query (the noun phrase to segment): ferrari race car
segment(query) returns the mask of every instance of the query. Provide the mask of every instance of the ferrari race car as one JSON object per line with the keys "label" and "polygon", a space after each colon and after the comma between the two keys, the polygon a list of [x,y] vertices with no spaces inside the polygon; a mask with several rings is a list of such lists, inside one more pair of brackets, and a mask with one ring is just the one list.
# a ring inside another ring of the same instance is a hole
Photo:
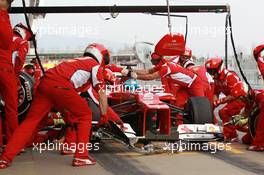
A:
{"label": "ferrari race car", "polygon": [[[109,104],[114,111],[119,114],[120,117],[126,126],[122,129],[112,123],[110,127],[113,127],[113,131],[111,135],[107,130],[108,134],[104,134],[102,128],[99,129],[96,135],[100,140],[100,136],[107,135],[122,141],[130,146],[134,147],[135,143],[139,142],[148,144],[152,141],[164,141],[175,142],[180,140],[196,142],[204,142],[222,140],[223,138],[221,127],[213,124],[213,112],[209,100],[205,97],[191,97],[188,101],[185,108],[181,109],[171,104],[171,101],[176,100],[171,94],[158,91],[152,92],[145,89],[142,91],[137,89],[138,85],[136,81],[126,78],[123,84],[119,88],[115,87],[109,89],[118,89],[122,91],[108,92],[108,96]],[[178,126],[173,124],[176,122],[176,114],[183,114],[183,124]],[[87,97],[90,107],[91,107],[92,100]]]}
{"label": "ferrari race car", "polygon": [[[92,140],[99,141],[103,139],[114,139],[123,143],[124,143],[132,148],[135,148],[136,143],[144,143],[144,146],[150,145],[152,141],[163,141],[175,142],[181,140],[187,141],[202,142],[221,140],[223,137],[221,127],[213,124],[213,113],[208,99],[204,97],[191,97],[183,110],[175,106],[171,105],[171,101],[175,100],[172,94],[165,93],[158,91],[153,92],[146,90],[139,92],[135,87],[138,86],[136,81],[125,77],[124,83],[117,86],[122,87],[120,91],[108,92],[109,104],[125,123],[123,127],[118,124],[111,122],[107,126],[96,127],[100,118],[100,113],[98,107],[89,96],[85,96],[88,104],[93,112],[93,129]],[[19,90],[19,120],[23,121],[24,118],[32,100],[32,92],[34,81],[28,74],[22,72],[20,77],[21,87]],[[176,120],[175,114],[183,114],[183,124],[178,126],[173,124]],[[64,127],[47,127],[42,130],[61,130],[61,133],[64,133]],[[127,82],[129,82],[129,88],[133,87],[133,91],[130,89],[123,89],[127,87]],[[64,134],[58,134],[59,138]]]}

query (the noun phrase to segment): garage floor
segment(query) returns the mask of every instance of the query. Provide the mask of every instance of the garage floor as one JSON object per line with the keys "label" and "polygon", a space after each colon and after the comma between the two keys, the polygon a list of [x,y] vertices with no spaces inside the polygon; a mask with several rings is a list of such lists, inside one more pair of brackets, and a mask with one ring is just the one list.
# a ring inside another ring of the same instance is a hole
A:
{"label": "garage floor", "polygon": [[5,170],[0,170],[0,174],[7,175],[45,175],[49,174],[64,175],[125,175],[136,175],[145,174],[156,175],[160,174],[165,175],[177,174],[186,175],[195,175],[200,174],[207,175],[224,175],[243,175],[264,174],[264,153],[252,152],[246,151],[246,146],[238,143],[231,145],[232,149],[230,150],[226,150],[212,154],[208,152],[186,152],[171,154],[172,153],[167,153],[152,155],[144,155],[134,152],[129,151],[122,145],[118,143],[110,141],[107,141],[100,145],[100,150],[91,154],[96,158],[98,163],[95,166],[78,168],[71,167],[71,156],[61,156],[57,151],[45,152],[41,154],[31,149],[16,158],[12,166]]}

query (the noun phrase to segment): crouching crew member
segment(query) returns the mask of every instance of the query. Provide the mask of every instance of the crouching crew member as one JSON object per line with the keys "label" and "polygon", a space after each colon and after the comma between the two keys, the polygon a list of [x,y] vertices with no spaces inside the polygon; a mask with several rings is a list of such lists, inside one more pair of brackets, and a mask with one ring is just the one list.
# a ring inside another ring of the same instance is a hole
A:
{"label": "crouching crew member", "polygon": [[[213,106],[213,95],[214,81],[212,77],[207,71],[205,67],[206,66],[195,65],[195,64],[192,60],[192,50],[186,47],[184,53],[180,55],[180,56],[177,63],[179,64],[186,69],[191,71],[201,78],[202,82],[205,92],[204,92],[206,97],[208,98],[212,106]],[[178,91],[177,95],[176,100],[177,98],[176,105],[177,107],[184,108],[185,105],[187,101],[190,96],[189,96],[187,91],[186,88],[182,88]],[[182,114],[177,114],[179,119],[179,117],[182,118]],[[215,123],[217,123],[216,117],[214,120]]]}
{"label": "crouching crew member", "polygon": [[[242,98],[246,96],[246,91],[244,90],[243,83],[240,79],[238,75],[234,72],[223,68],[223,60],[220,58],[211,58],[206,61],[205,65],[208,73],[210,73],[213,77],[215,82],[214,93],[217,100],[214,101],[214,107],[218,107],[219,105],[227,103],[219,112],[219,115],[222,120],[223,124],[229,121],[232,116],[240,114],[243,110],[245,106],[245,102]],[[231,125],[227,125],[229,126],[224,126],[224,129],[223,129],[225,141],[238,141],[238,137],[235,126]],[[219,97],[222,92],[226,96],[220,100]]]}
{"label": "crouching crew member", "polygon": [[251,101],[250,106],[247,106],[247,108],[253,109],[257,107],[259,111],[257,124],[256,129],[255,138],[251,138],[249,143],[250,145],[248,148],[248,150],[257,151],[264,151],[264,112],[264,90],[250,90],[249,93],[249,101]]}
{"label": "crouching crew member", "polygon": [[212,77],[207,71],[205,67],[206,66],[195,65],[195,64],[192,59],[192,50],[191,50],[188,48],[186,48],[185,52],[180,57],[179,62],[181,65],[183,67],[191,71],[201,78],[203,82],[206,97],[210,100],[211,104],[213,104],[214,88],[214,81]]}
{"label": "crouching crew member", "polygon": [[31,138],[33,132],[41,121],[50,112],[52,108],[54,108],[60,111],[65,110],[69,111],[74,117],[78,118],[76,129],[77,139],[77,149],[72,164],[74,166],[94,165],[96,161],[88,155],[88,151],[86,147],[88,143],[91,127],[92,117],[91,110],[87,104],[87,102],[77,93],[87,91],[87,88],[92,85],[99,93],[99,104],[102,118],[106,118],[108,105],[107,102],[107,98],[104,90],[105,86],[103,78],[103,66],[109,62],[109,52],[103,45],[97,44],[91,44],[86,49],[84,57],[79,58],[64,62],[53,68],[48,70],[42,79],[39,85],[25,121],[19,126],[8,143],[1,157],[0,168],[4,168],[8,167],[15,157]]}
{"label": "crouching crew member", "polygon": [[[75,126],[77,121],[71,113],[67,111],[65,111],[63,115],[66,119],[67,125],[68,125],[66,129],[65,138],[64,142],[65,144],[70,146],[76,144],[76,138],[77,138]],[[118,83],[116,78],[112,71],[119,72],[125,75],[126,74],[128,73],[128,70],[124,68],[118,67],[117,66],[113,64],[108,64],[110,65],[105,65],[103,73],[103,77],[106,84],[115,85]],[[110,107],[108,107],[107,112],[108,118],[100,118],[98,123],[97,126],[99,127],[110,121],[111,121],[119,125],[123,128],[123,121],[121,120],[119,115]],[[87,92],[81,94],[84,98],[88,98],[91,99],[91,103],[94,103],[94,108],[100,108],[99,107],[99,95],[97,91],[91,86],[92,87],[88,88]],[[75,153],[75,150],[69,147],[62,150],[61,149],[61,154],[64,155],[70,155]],[[94,120],[96,120],[96,116],[92,116]],[[105,119],[109,120],[105,122]],[[97,111],[97,109],[93,110]],[[95,114],[96,115],[96,111]]]}

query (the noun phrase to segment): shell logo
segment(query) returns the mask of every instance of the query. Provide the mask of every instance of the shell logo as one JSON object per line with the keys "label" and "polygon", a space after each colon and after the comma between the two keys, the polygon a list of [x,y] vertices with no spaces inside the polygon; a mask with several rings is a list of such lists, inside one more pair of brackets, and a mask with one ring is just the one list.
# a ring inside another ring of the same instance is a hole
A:
{"label": "shell logo", "polygon": [[208,129],[209,132],[215,133],[216,131],[217,130],[213,127],[211,125]]}

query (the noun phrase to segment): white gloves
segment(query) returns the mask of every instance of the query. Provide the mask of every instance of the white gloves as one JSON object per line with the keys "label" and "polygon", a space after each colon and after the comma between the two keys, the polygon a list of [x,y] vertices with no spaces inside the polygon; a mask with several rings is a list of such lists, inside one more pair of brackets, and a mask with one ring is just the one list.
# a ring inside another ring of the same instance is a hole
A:
{"label": "white gloves", "polygon": [[122,76],[127,76],[129,72],[129,70],[125,68],[121,71]]}
{"label": "white gloves", "polygon": [[131,76],[133,79],[137,79],[138,75],[137,77],[137,73],[133,72],[131,72]]}

